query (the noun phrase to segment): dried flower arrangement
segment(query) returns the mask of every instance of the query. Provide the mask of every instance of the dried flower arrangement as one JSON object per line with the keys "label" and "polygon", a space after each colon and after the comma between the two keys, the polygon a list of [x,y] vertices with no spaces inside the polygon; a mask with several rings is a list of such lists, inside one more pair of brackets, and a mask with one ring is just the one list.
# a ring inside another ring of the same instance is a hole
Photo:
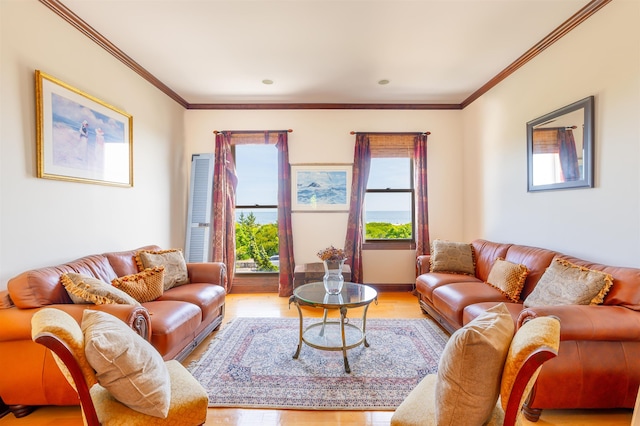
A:
{"label": "dried flower arrangement", "polygon": [[324,261],[338,261],[346,259],[345,250],[336,248],[332,244],[330,247],[320,250],[317,254],[320,259]]}

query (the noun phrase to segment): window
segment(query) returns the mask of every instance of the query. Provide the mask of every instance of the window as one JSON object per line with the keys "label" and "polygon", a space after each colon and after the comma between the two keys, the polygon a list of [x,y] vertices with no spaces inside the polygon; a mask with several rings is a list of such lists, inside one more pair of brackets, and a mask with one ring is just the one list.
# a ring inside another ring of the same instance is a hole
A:
{"label": "window", "polygon": [[405,157],[372,157],[369,176],[365,197],[364,218],[365,230],[365,243],[403,241],[414,241],[414,211],[413,162],[411,158]]}
{"label": "window", "polygon": [[236,192],[236,273],[260,273],[277,272],[279,268],[278,256],[279,252],[277,213],[278,175],[278,152],[275,145],[257,144],[241,144],[233,146],[233,151],[238,182]]}

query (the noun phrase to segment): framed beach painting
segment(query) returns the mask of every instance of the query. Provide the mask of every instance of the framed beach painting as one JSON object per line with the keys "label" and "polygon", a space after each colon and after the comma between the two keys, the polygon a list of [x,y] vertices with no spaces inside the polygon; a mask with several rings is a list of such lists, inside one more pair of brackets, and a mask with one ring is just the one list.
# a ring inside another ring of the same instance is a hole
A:
{"label": "framed beach painting", "polygon": [[127,187],[133,187],[132,116],[47,74],[36,69],[37,155],[37,177],[42,178]]}
{"label": "framed beach painting", "polygon": [[292,211],[348,211],[350,198],[352,164],[331,164],[327,165],[291,165],[292,185]]}

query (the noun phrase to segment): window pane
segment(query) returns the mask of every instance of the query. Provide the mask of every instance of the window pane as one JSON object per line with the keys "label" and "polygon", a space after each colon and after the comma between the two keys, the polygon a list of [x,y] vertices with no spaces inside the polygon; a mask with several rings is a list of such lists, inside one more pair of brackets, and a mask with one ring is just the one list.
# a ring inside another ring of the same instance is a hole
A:
{"label": "window pane", "polygon": [[236,208],[236,272],[241,273],[274,272],[279,271],[279,249],[277,215],[277,194],[278,183],[277,148],[273,145],[235,145],[235,159],[238,182],[236,192],[236,206],[253,206],[246,208]]}
{"label": "window pane", "polygon": [[367,193],[365,197],[365,214],[364,218],[365,226],[365,240],[376,239],[412,239],[412,201],[411,193]]}
{"label": "window pane", "polygon": [[236,145],[235,150],[236,173],[238,178],[238,182],[236,192],[236,205],[277,205],[277,189],[278,181],[277,148],[273,145]]}
{"label": "window pane", "polygon": [[410,164],[411,158],[372,158],[369,178],[367,184],[367,189],[384,189],[388,188],[399,189],[408,189],[411,187]]}

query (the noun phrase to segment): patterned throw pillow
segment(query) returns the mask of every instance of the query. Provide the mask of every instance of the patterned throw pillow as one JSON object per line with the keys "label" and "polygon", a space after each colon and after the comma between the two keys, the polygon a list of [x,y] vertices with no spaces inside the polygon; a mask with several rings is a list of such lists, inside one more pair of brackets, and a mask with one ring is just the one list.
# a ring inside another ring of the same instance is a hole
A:
{"label": "patterned throw pillow", "polygon": [[136,274],[129,275],[113,279],[111,284],[115,287],[120,289],[142,303],[152,301],[156,299],[162,295],[164,290],[164,265],[152,268],[148,268],[143,271]]}
{"label": "patterned throw pillow", "polygon": [[107,313],[93,310],[84,310],[81,326],[85,339],[85,354],[90,365],[94,368],[99,384],[108,390],[115,399],[132,409],[155,417],[166,418],[169,410],[171,397],[171,384],[168,370],[160,354],[152,345],[137,334],[121,320]]}
{"label": "patterned throw pillow", "polygon": [[503,368],[514,333],[514,322],[505,304],[500,302],[452,334],[445,347],[438,366],[435,394],[436,398],[435,420],[437,425],[483,425],[489,420],[498,399]]}
{"label": "patterned throw pillow", "polygon": [[524,307],[560,305],[594,305],[602,303],[613,282],[612,276],[603,272],[590,269],[576,265],[562,259],[555,259],[546,270],[531,293],[524,301]]}
{"label": "patterned throw pillow", "polygon": [[164,266],[164,289],[165,291],[173,287],[189,283],[188,273],[185,260],[182,251],[178,249],[172,249],[168,250],[155,251],[145,250],[139,251],[136,255],[136,260],[139,271],[149,268],[160,266]]}
{"label": "patterned throw pillow", "polygon": [[475,263],[472,244],[452,242],[441,240],[434,240],[432,243],[430,258],[430,272],[442,272],[471,275],[475,276]]}
{"label": "patterned throw pillow", "polygon": [[116,288],[111,285],[93,277],[86,276],[76,273],[66,273],[61,276],[61,282],[74,303],[81,304],[85,303],[102,304],[118,304],[141,305],[136,300],[123,291]]}
{"label": "patterned throw pillow", "polygon": [[528,273],[528,269],[525,265],[513,263],[498,257],[494,263],[487,279],[487,284],[498,289],[512,302],[517,303]]}

